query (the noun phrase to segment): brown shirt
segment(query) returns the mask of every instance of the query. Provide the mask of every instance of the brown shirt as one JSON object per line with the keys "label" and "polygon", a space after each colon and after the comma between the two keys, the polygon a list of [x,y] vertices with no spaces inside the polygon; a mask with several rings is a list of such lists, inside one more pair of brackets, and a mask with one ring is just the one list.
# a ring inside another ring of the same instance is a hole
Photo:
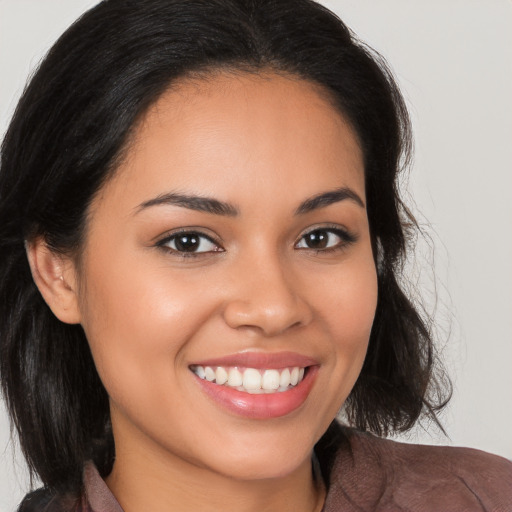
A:
{"label": "brown shirt", "polygon": [[330,486],[323,512],[345,511],[350,512],[365,512],[369,511],[388,512],[408,511],[421,512],[460,512],[473,511],[512,512],[512,461],[474,449],[405,444],[379,438],[344,428],[350,444],[338,452],[331,474]]}
{"label": "brown shirt", "polygon": [[[502,512],[512,512],[512,462],[500,457],[473,449],[405,444],[344,428],[343,432],[346,440],[339,448],[331,468],[327,468],[327,496],[322,512],[471,512],[475,511]],[[21,507],[20,512],[124,512],[93,465],[87,463],[84,472],[85,498],[81,504],[70,507],[57,498],[45,501],[47,505],[42,507],[33,506]],[[322,471],[326,476],[326,468],[322,466]]]}

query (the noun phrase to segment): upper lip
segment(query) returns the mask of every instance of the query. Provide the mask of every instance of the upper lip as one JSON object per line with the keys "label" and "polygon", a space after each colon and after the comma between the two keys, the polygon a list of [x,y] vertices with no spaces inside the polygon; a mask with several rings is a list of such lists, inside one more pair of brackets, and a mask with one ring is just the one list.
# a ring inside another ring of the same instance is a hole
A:
{"label": "upper lip", "polygon": [[217,366],[228,367],[240,367],[260,369],[279,369],[289,367],[304,367],[318,365],[318,362],[313,358],[300,354],[292,352],[279,352],[275,353],[246,351],[217,358],[201,360],[192,364],[191,366],[208,366],[213,367]]}

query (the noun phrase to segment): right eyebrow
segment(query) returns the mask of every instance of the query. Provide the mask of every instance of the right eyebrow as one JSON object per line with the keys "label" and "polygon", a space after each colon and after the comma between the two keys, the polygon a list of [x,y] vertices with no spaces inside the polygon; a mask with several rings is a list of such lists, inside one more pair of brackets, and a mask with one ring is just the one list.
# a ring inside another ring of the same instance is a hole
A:
{"label": "right eyebrow", "polygon": [[146,209],[157,206],[167,205],[171,205],[208,213],[217,215],[230,216],[235,216],[239,215],[239,209],[232,204],[215,199],[201,196],[170,192],[170,193],[160,195],[154,198],[141,203],[136,209],[136,214]]}

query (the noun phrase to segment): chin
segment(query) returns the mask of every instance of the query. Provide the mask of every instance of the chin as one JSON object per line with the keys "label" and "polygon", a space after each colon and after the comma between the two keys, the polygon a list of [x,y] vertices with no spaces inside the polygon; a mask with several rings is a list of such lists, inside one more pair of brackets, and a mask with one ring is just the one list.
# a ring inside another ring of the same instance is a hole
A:
{"label": "chin", "polygon": [[[210,467],[219,473],[237,480],[259,480],[284,478],[303,468],[305,463],[309,466],[314,443],[289,434],[285,440],[281,439],[268,440],[260,437],[251,443],[245,443],[241,450],[238,445],[232,445],[217,453],[215,458]],[[295,439],[291,443],[290,439]]]}
{"label": "chin", "polygon": [[294,473],[304,466],[305,460],[309,465],[310,454],[306,454],[301,458],[295,458],[291,459],[284,454],[279,453],[275,456],[266,458],[260,457],[245,458],[244,460],[239,460],[234,464],[226,463],[221,465],[220,473],[234,480],[243,481],[270,480],[286,478]]}

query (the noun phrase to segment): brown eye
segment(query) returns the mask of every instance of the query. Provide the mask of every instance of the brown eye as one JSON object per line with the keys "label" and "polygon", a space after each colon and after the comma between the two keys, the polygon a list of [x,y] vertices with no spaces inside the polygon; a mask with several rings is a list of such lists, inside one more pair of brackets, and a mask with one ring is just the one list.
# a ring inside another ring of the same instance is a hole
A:
{"label": "brown eye", "polygon": [[158,245],[169,249],[174,252],[183,253],[197,253],[195,254],[221,251],[222,250],[215,242],[205,235],[197,232],[182,232],[172,235],[161,241]]}
{"label": "brown eye", "polygon": [[326,228],[324,229],[315,229],[303,235],[295,247],[301,249],[324,250],[342,248],[356,240],[355,236],[339,228]]}
{"label": "brown eye", "polygon": [[303,239],[307,247],[313,249],[322,249],[327,247],[329,243],[329,238],[335,236],[325,230],[316,230],[304,235]]}
{"label": "brown eye", "polygon": [[174,243],[176,250],[184,252],[195,252],[200,245],[200,238],[197,234],[194,233],[190,234],[182,234],[175,237]]}

